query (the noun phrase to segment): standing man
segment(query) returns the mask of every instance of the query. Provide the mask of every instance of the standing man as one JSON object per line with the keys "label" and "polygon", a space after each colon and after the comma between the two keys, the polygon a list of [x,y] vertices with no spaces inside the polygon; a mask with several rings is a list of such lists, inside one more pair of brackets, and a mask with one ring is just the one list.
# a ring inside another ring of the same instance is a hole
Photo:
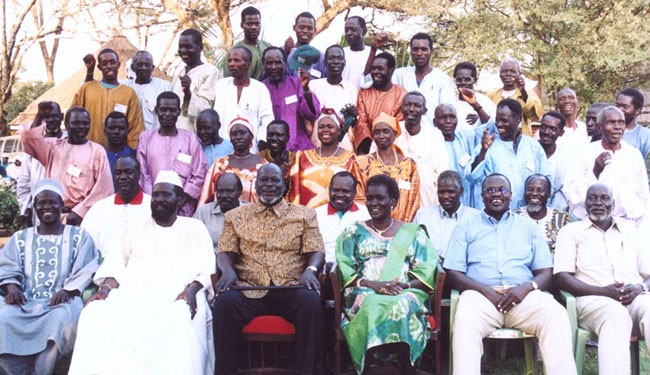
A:
{"label": "standing man", "polygon": [[485,95],[476,91],[474,87],[477,81],[477,69],[476,65],[468,61],[464,61],[456,65],[454,69],[454,80],[459,94],[453,103],[456,110],[460,129],[471,128],[478,124],[486,124],[490,118],[494,116],[496,109],[495,104]]}
{"label": "standing man", "polygon": [[215,100],[215,87],[217,82],[222,76],[219,70],[213,65],[201,60],[201,54],[203,46],[201,33],[194,29],[187,29],[180,34],[178,45],[178,54],[184,62],[174,72],[171,83],[172,91],[182,98],[181,111],[178,123],[180,129],[195,131],[195,123],[196,117],[202,110],[213,107]]}
{"label": "standing man", "polygon": [[566,120],[564,116],[560,113],[555,111],[549,111],[542,116],[539,132],[539,142],[546,156],[549,168],[551,186],[550,201],[550,206],[564,211],[569,212],[570,208],[568,199],[566,195],[566,189],[565,184],[568,180],[568,175],[571,167],[566,163],[574,158],[575,144],[558,144],[564,133]]}
{"label": "standing man", "polygon": [[104,49],[98,53],[98,67],[102,74],[102,81],[86,81],[77,92],[70,106],[72,107],[79,106],[86,108],[90,115],[90,128],[87,139],[106,147],[108,143],[103,130],[104,121],[109,113],[115,111],[123,113],[128,118],[129,130],[127,143],[131,148],[136,149],[139,135],[144,129],[143,117],[138,97],[135,91],[129,87],[118,82],[118,70],[121,64],[117,53],[111,49]]}
{"label": "standing man", "polygon": [[208,168],[213,164],[216,159],[230,154],[233,150],[233,144],[227,139],[222,138],[219,134],[220,133],[221,123],[218,113],[212,109],[207,109],[200,112],[196,119],[197,135],[201,142],[206,159]]}
{"label": "standing man", "polygon": [[513,58],[506,58],[500,65],[499,75],[504,87],[488,94],[488,96],[495,104],[506,98],[511,98],[519,102],[522,107],[522,118],[521,129],[523,135],[532,136],[532,131],[531,122],[539,120],[543,112],[543,106],[541,101],[533,91],[526,90],[525,85],[525,80],[521,73],[519,61]]}
{"label": "standing man", "polygon": [[400,121],[401,133],[395,140],[395,145],[401,149],[405,157],[410,157],[415,161],[420,179],[420,188],[421,206],[427,206],[437,204],[437,181],[439,174],[448,169],[449,162],[445,150],[444,138],[439,130],[431,126],[422,117],[427,113],[426,100],[423,94],[417,91],[412,91],[405,95],[402,104],[401,112],[404,120]]}
{"label": "standing man", "polygon": [[134,249],[133,244],[140,234],[140,227],[151,215],[150,203],[151,199],[150,195],[144,193],[139,186],[140,174],[140,164],[134,156],[119,157],[115,164],[113,174],[117,193],[109,196],[95,203],[88,212],[82,221],[81,225],[92,237],[96,246],[100,253],[100,259],[104,259],[110,251],[120,251],[126,260]]}
{"label": "standing man", "polygon": [[[441,103],[454,103],[456,98],[454,85],[449,76],[440,69],[431,67],[431,56],[433,52],[433,38],[429,35],[425,33],[417,33],[412,37],[409,45],[411,58],[415,66],[403,67],[395,70],[395,74],[392,77],[392,82],[402,87],[408,91],[419,91],[424,95],[430,107],[434,108]],[[433,124],[433,113],[428,114],[429,124]]]}
{"label": "standing man", "polygon": [[414,218],[413,222],[425,226],[435,248],[441,258],[445,258],[449,241],[453,231],[459,222],[467,218],[480,215],[480,211],[465,205],[461,203],[461,197],[463,194],[463,187],[460,174],[452,170],[447,170],[438,175],[437,188],[437,192],[439,205],[435,205],[425,206],[419,209]]}
{"label": "standing man", "polygon": [[[299,66],[300,69],[306,70],[308,74],[316,79],[326,77],[328,73],[324,60],[324,55],[310,44],[316,32],[316,21],[314,16],[309,12],[302,12],[296,17],[293,29],[296,35],[296,42],[290,37],[285,41],[284,48],[284,54],[287,56],[286,61],[292,61],[295,63],[305,58],[309,60],[306,67]],[[293,64],[286,64],[286,74],[295,77],[299,76],[298,67],[292,67]]]}
{"label": "standing man", "polygon": [[357,99],[358,117],[358,123],[355,125],[353,135],[353,144],[357,154],[361,155],[368,154],[372,142],[371,129],[372,122],[382,112],[402,120],[401,107],[402,101],[406,93],[404,88],[392,82],[392,77],[395,70],[396,62],[394,57],[388,53],[381,53],[373,59],[371,67],[371,72],[373,83],[371,87],[360,91]]}
{"label": "standing man", "polygon": [[604,108],[610,105],[610,104],[602,102],[598,102],[591,105],[587,112],[585,116],[585,120],[587,131],[587,133],[590,138],[590,142],[593,142],[601,140],[601,129],[598,128],[597,120],[597,116],[600,111]]}
{"label": "standing man", "polygon": [[601,110],[598,114],[598,125],[601,130],[602,140],[591,143],[582,149],[571,170],[566,192],[571,205],[572,213],[580,219],[585,219],[589,216],[585,209],[584,198],[589,187],[597,182],[605,184],[612,189],[612,197],[616,203],[612,211],[612,216],[633,221],[638,225],[650,209],[650,193],[644,160],[639,151],[622,140],[626,125],[624,113],[616,107],[610,106]]}
{"label": "standing man", "polygon": [[165,170],[171,170],[178,174],[181,179],[184,193],[178,213],[180,216],[191,217],[195,210],[207,171],[206,159],[199,140],[193,132],[183,129],[178,129],[176,124],[181,112],[180,99],[174,92],[162,92],[157,99],[156,111],[161,127],[143,132],[137,151],[137,158],[141,165],[142,172],[140,179],[140,185],[145,193],[151,194],[154,182],[159,172]]}
{"label": "standing man", "polygon": [[227,212],[240,206],[247,203],[239,201],[243,188],[241,181],[237,175],[233,173],[222,173],[217,179],[215,184],[216,200],[205,204],[199,207],[195,212],[194,217],[204,223],[210,234],[214,248],[215,254],[218,250],[217,245],[223,231],[225,216]]}
{"label": "standing man", "polygon": [[[33,209],[33,191],[37,182],[46,177],[46,172],[44,166],[36,159],[27,153],[23,159],[16,188],[17,199],[20,205],[20,215],[19,219],[23,228],[37,225],[38,221],[37,217]],[[63,121],[63,116],[59,104],[55,102],[44,101],[38,104],[38,112],[31,127],[38,126],[45,122],[45,129],[44,138],[61,138],[64,136],[60,126]]]}
{"label": "standing man", "polygon": [[358,221],[363,221],[371,219],[366,206],[355,202],[358,182],[354,176],[347,171],[342,171],[336,173],[332,178],[329,185],[329,203],[326,205],[321,205],[315,209],[320,232],[324,242],[325,250],[325,263],[330,264],[336,262],[335,253],[337,239],[347,226]]}
{"label": "standing man", "polygon": [[387,34],[383,33],[378,34],[373,42],[372,46],[366,46],[364,41],[367,31],[366,23],[365,19],[359,16],[351,16],[346,21],[344,27],[344,36],[348,46],[344,48],[344,53],[346,60],[346,65],[342,75],[344,79],[352,83],[358,91],[362,87],[366,87],[366,79],[368,84],[373,83],[368,75],[370,71],[370,65],[376,54],[382,52],[379,48],[387,39]]}
{"label": "standing man", "polygon": [[135,79],[130,79],[125,83],[137,93],[143,117],[145,130],[150,130],[160,127],[155,112],[155,105],[157,96],[162,92],[171,90],[171,83],[162,79],[151,76],[155,68],[152,55],[147,51],[142,50],[135,53],[131,61],[131,68],[136,75]]}
{"label": "standing man", "polygon": [[278,119],[271,121],[267,128],[267,134],[268,148],[261,151],[258,154],[266,160],[267,162],[276,164],[282,169],[283,175],[287,189],[287,194],[290,189],[291,182],[290,173],[291,167],[295,164],[296,156],[295,152],[289,151],[287,148],[287,144],[290,139],[290,132],[289,125],[283,120]]}
{"label": "standing man", "polygon": [[307,150],[315,148],[310,139],[313,128],[313,124],[320,113],[320,103],[309,87],[310,79],[307,66],[303,64],[299,77],[284,74],[286,62],[282,50],[274,46],[264,51],[263,60],[267,77],[263,82],[270,93],[273,111],[275,119],[281,119],[288,123],[290,132],[287,147],[289,151]]}
{"label": "standing man", "polygon": [[[228,124],[237,117],[244,116],[252,122],[255,131],[252,151],[256,152],[261,144],[263,145],[266,139],[266,127],[273,118],[273,110],[269,91],[264,84],[247,76],[253,55],[246,47],[233,47],[227,54],[227,65],[230,76],[219,80],[216,85],[215,91],[220,97],[214,102],[214,107],[223,123]],[[229,141],[230,135],[225,127],[220,130],[219,136]]]}
{"label": "standing man", "polygon": [[[443,158],[448,159],[448,165],[442,170],[451,170],[455,171],[459,174],[463,188],[460,200],[466,205],[470,205],[473,200],[473,186],[471,185],[468,177],[471,172],[471,168],[474,151],[477,145],[477,140],[473,129],[457,130],[458,120],[455,108],[449,104],[444,103],[437,106],[435,110],[434,125],[441,133],[443,137],[445,146],[445,152]],[[437,153],[435,157],[441,157]]]}
{"label": "standing man", "polygon": [[[334,109],[337,113],[342,111],[343,107],[356,106],[358,94],[358,89],[355,84],[343,78],[342,74],[347,66],[346,56],[342,47],[338,45],[332,45],[325,50],[325,60],[328,71],[328,77],[309,81],[309,86],[312,91],[318,98],[321,106],[320,111],[324,108],[329,108]],[[349,151],[354,151],[354,150],[347,131],[341,142],[340,146]],[[313,145],[321,145],[315,133],[314,131],[311,138]]]}
{"label": "standing man", "polygon": [[511,187],[505,175],[495,174],[487,177],[482,184],[482,193],[485,209],[481,214],[459,222],[450,239],[444,264],[451,286],[461,293],[456,310],[452,341],[454,374],[480,374],[480,364],[483,351],[482,339],[501,327],[515,328],[533,334],[538,338],[546,373],[550,375],[565,375],[576,374],[576,366],[573,358],[572,333],[566,310],[548,293],[541,292],[552,287],[552,257],[543,234],[535,223],[510,211]]}
{"label": "standing man", "polygon": [[[104,124],[104,132],[108,142],[107,146],[105,147],[108,160],[112,175],[113,175],[114,166],[118,158],[125,156],[135,157],[136,151],[126,144],[128,131],[128,120],[121,112],[111,112],[106,118]],[[117,186],[114,181],[114,189],[117,190]]]}
{"label": "standing man", "polygon": [[625,132],[623,140],[639,150],[644,159],[650,154],[650,129],[638,124],[637,119],[643,109],[644,103],[644,96],[639,90],[632,88],[626,88],[617,95],[616,100],[616,107],[624,113],[626,126]]}
{"label": "standing man", "polygon": [[[248,69],[248,77],[260,81],[263,79],[264,71],[262,61],[262,52],[273,45],[259,38],[261,30],[261,14],[259,10],[251,5],[242,10],[241,15],[241,25],[244,35],[244,40],[235,43],[234,47],[243,47],[249,50],[252,56],[250,66]],[[227,77],[231,74],[227,69],[225,76]]]}
{"label": "standing man", "polygon": [[79,225],[91,206],[97,201],[114,193],[110,168],[104,147],[87,139],[91,126],[91,118],[89,112],[81,107],[72,107],[66,113],[64,121],[68,134],[68,138],[51,140],[45,139],[43,126],[36,126],[22,133],[23,149],[45,166],[46,177],[58,180],[63,185],[63,203],[62,212],[68,216],[64,218],[67,225]]}
{"label": "standing man", "polygon": [[[282,198],[285,188],[281,170],[276,164],[265,164],[258,172],[256,187],[260,202],[239,208],[226,214],[224,229],[218,245],[217,261],[222,274],[215,287],[217,295],[213,311],[213,315],[220,318],[213,320],[217,374],[230,375],[237,373],[237,359],[240,348],[242,328],[257,316],[271,314],[279,315],[292,322],[296,329],[296,358],[299,374],[316,375],[317,358],[320,348],[323,319],[321,301],[319,294],[320,286],[317,276],[324,263],[323,240],[319,232],[316,214],[313,209],[288,203]],[[287,289],[238,291],[236,286],[255,286],[262,287],[271,286],[295,286]]]}
{"label": "standing man", "polygon": [[[523,134],[520,126],[522,119],[522,108],[519,102],[513,99],[503,99],[497,106],[495,121],[498,137],[487,142],[487,147],[482,146],[472,165],[472,172],[469,176],[471,182],[475,184],[481,184],[486,177],[494,173],[499,173],[505,175],[512,186],[509,200],[512,209],[524,205],[524,186],[526,178],[532,174],[539,173],[546,176],[550,175],[547,158],[540,144],[531,137]],[[482,137],[488,137],[487,129]]]}
{"label": "standing man", "polygon": [[566,119],[566,123],[563,134],[557,141],[561,144],[566,144],[567,147],[578,148],[589,142],[589,139],[587,135],[587,128],[584,122],[577,120],[578,107],[579,107],[578,99],[575,91],[569,88],[564,88],[557,93],[555,107]]}
{"label": "standing man", "polygon": [[558,236],[554,272],[558,286],[576,296],[578,325],[598,335],[598,353],[599,373],[604,375],[627,374],[631,369],[629,347],[630,335],[639,335],[646,339],[650,338],[650,297],[648,293],[650,282],[650,258],[648,254],[645,235],[632,225],[622,222],[611,216],[612,207],[616,204],[611,189],[597,182],[588,189],[585,204],[589,216],[586,220],[569,224],[561,230]]}

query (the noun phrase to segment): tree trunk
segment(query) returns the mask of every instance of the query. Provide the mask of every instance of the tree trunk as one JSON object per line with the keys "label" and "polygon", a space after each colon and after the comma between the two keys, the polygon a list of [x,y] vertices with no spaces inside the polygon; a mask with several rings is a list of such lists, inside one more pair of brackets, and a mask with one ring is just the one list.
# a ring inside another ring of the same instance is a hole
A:
{"label": "tree trunk", "polygon": [[230,21],[230,15],[229,13],[231,4],[231,0],[211,0],[211,3],[216,13],[216,21],[221,31],[222,39],[222,48],[225,50],[229,50],[233,46],[234,42],[234,37],[232,29],[232,25]]}

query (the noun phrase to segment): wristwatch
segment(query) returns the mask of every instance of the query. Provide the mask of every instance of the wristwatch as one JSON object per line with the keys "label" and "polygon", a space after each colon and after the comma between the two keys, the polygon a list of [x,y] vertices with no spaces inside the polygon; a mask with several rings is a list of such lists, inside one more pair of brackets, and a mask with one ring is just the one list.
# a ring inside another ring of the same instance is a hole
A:
{"label": "wristwatch", "polygon": [[530,281],[531,284],[534,289],[534,290],[538,290],[539,288],[537,283],[533,280]]}
{"label": "wristwatch", "polygon": [[312,265],[308,266],[306,269],[312,270],[314,273],[318,273],[318,271],[317,267],[316,267]]}

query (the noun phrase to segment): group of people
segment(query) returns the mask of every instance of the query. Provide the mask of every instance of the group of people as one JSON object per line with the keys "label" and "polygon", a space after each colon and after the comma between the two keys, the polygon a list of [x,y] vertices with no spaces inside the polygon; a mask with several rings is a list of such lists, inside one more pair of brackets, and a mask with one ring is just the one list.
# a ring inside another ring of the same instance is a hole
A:
{"label": "group of people", "polygon": [[[250,6],[240,14],[245,37],[228,52],[225,79],[218,68],[201,60],[202,35],[192,28],[179,34],[178,53],[183,62],[169,82],[153,77],[152,54],[141,50],[132,57],[133,80],[118,82],[119,55],[108,48],[84,59],[89,74],[64,115],[57,102],[39,102],[37,118],[21,133],[26,157],[17,182],[23,227],[0,252],[0,372],[51,374],[58,360],[73,351],[70,374],[162,373],[177,374],[236,374],[242,329],[258,315],[280,315],[296,326],[296,361],[301,374],[315,374],[323,343],[323,313],[319,272],[338,272],[344,304],[341,325],[355,370],[362,373],[371,351],[393,350],[413,369],[429,338],[428,303],[439,261],[448,272],[451,286],[461,292],[453,332],[453,366],[455,374],[479,374],[483,338],[501,326],[518,328],[538,337],[547,374],[575,374],[570,324],[563,308],[547,291],[557,287],[577,295],[579,324],[598,334],[601,374],[620,373],[631,366],[626,353],[630,334],[650,335],[650,260],[645,255],[641,233],[648,225],[650,194],[644,159],[650,151],[650,131],[636,122],[645,101],[639,90],[628,88],[616,95],[615,104],[595,103],[587,111],[585,123],[578,120],[579,99],[571,88],[558,91],[556,109],[545,113],[539,97],[525,84],[518,61],[508,58],[499,66],[503,87],[485,96],[474,89],[479,72],[473,62],[459,62],[451,77],[430,65],[434,39],[422,32],[409,41],[413,66],[396,69],[395,57],[381,50],[387,35],[379,34],[370,46],[364,45],[365,19],[354,15],[345,21],[346,48],[334,44],[322,52],[311,46],[316,20],[308,11],[295,17],[295,35],[278,48],[260,39],[261,13]],[[93,283],[97,288],[82,310],[82,294]],[[96,65],[103,75],[99,82],[92,79]]]}

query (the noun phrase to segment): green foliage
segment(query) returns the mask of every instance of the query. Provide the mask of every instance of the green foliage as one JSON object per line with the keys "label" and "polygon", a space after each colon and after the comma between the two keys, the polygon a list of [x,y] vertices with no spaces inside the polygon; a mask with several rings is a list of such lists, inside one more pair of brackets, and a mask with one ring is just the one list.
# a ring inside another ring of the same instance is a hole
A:
{"label": "green foliage", "polygon": [[21,226],[18,219],[19,215],[19,205],[16,196],[16,182],[7,178],[0,178],[0,225],[1,229],[10,234],[17,230]]}
{"label": "green foliage", "polygon": [[53,86],[53,84],[39,81],[29,82],[21,86],[12,96],[9,101],[5,104],[4,109],[7,113],[6,118],[7,122],[11,122],[16,117],[23,111],[24,111],[29,104]]}
{"label": "green foliage", "polygon": [[563,87],[571,87],[576,91],[583,102],[610,101],[618,90],[628,86],[643,86],[648,84],[650,77],[647,51],[650,46],[650,24],[646,21],[650,11],[650,3],[645,0],[550,0],[542,2],[535,0],[466,0],[445,15],[446,22],[439,22],[434,32],[442,44],[443,52],[439,58],[454,61],[470,60],[481,66],[497,66],[506,55],[521,59],[526,75],[539,80],[548,97]]}

